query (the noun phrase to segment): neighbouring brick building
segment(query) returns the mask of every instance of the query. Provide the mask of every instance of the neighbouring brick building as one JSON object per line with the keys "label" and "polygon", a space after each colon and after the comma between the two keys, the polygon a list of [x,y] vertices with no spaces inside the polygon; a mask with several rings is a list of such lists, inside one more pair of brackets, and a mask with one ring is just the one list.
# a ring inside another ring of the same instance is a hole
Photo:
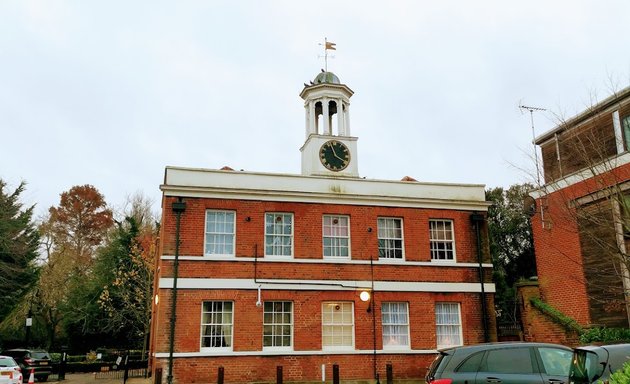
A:
{"label": "neighbouring brick building", "polygon": [[[358,176],[357,138],[350,134],[349,105],[353,91],[330,72],[323,72],[299,94],[305,100],[306,138],[302,150],[302,171],[300,175],[173,167],[167,167],[163,185],[161,248],[158,264],[151,341],[152,365],[168,376],[171,361],[174,382],[201,383],[217,382],[220,366],[226,382],[276,382],[277,367],[282,367],[283,381],[332,381],[333,365],[338,365],[341,380],[385,378],[386,366],[391,365],[395,379],[420,379],[439,347],[476,343],[496,339],[493,306],[494,289],[487,247],[485,186],[418,182],[408,177],[400,181],[369,180]],[[177,309],[173,318],[173,292]]]}
{"label": "neighbouring brick building", "polygon": [[[629,233],[628,221],[630,209],[630,116],[630,88],[626,88],[574,117],[560,124],[552,130],[536,138],[536,143],[541,148],[545,184],[531,195],[536,199],[532,209],[532,221],[540,294],[544,301],[584,326],[628,327],[628,313],[625,293],[629,285],[627,277],[627,256]],[[547,339],[548,330],[539,327],[530,331],[532,339]],[[565,342],[561,337],[554,341]]]}

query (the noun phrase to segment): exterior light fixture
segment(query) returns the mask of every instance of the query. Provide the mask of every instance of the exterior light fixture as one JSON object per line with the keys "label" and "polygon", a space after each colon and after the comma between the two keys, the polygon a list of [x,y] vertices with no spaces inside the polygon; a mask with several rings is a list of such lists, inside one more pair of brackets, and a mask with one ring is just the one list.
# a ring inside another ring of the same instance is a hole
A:
{"label": "exterior light fixture", "polygon": [[363,291],[360,293],[360,297],[361,301],[366,302],[370,300],[370,293],[367,291]]}
{"label": "exterior light fixture", "polygon": [[159,301],[159,296],[160,295],[156,294],[154,299],[155,305],[158,305]]}

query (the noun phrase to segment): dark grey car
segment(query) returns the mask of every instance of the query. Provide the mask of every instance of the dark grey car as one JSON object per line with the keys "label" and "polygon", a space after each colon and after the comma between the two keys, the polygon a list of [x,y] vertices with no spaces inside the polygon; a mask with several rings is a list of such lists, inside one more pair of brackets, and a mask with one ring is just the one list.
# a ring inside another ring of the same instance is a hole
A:
{"label": "dark grey car", "polygon": [[441,350],[429,369],[425,378],[427,384],[486,384],[490,383],[499,384],[567,384],[570,365],[573,352],[571,348],[556,344],[511,342],[509,343],[492,343],[452,348]]}

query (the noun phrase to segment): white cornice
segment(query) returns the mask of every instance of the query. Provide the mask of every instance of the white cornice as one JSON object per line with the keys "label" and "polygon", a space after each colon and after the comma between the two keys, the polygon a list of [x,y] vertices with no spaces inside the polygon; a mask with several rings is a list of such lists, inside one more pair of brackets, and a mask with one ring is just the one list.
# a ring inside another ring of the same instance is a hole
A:
{"label": "white cornice", "polygon": [[[371,262],[368,260],[361,260],[343,259],[337,260],[329,259],[315,259],[293,258],[288,259],[276,258],[266,258],[262,257],[256,258],[252,257],[214,256],[201,256],[181,255],[177,258],[181,261],[216,262],[250,262],[265,263],[291,263],[314,264],[341,264],[364,265],[372,264],[376,266],[401,266],[453,268],[476,268],[480,265],[478,263],[440,262],[433,262],[429,261],[423,262],[417,261],[395,260],[375,260]],[[161,260],[175,260],[175,255],[162,255]],[[483,262],[482,267],[487,268],[492,268],[493,264]]]}
{"label": "white cornice", "polygon": [[[177,278],[177,289],[202,289],[225,290],[257,290],[260,286],[264,289],[282,290],[335,291],[348,291],[364,289],[372,289],[378,292],[430,292],[477,293],[481,292],[481,285],[477,283],[422,282],[383,281],[339,280],[315,280],[255,279],[225,279],[203,278]],[[173,278],[159,278],[159,289],[173,289]],[[495,285],[491,283],[484,283],[484,291],[488,293],[495,293]]]}
{"label": "white cornice", "polygon": [[247,172],[171,167],[165,169],[165,182],[160,187],[165,196],[212,198],[315,203],[383,206],[486,211],[490,203],[486,202],[484,184],[460,184],[390,181],[344,177],[329,177]]}
{"label": "white cornice", "polygon": [[[413,350],[376,350],[355,350],[333,351],[328,350],[324,351],[320,350],[296,351],[224,351],[224,350],[196,352],[177,352],[173,353],[173,357],[180,358],[213,357],[218,356],[228,357],[237,356],[289,356],[322,355],[372,355],[376,353],[380,355],[420,354],[434,354],[438,352],[437,350]],[[170,353],[164,352],[158,352],[153,354],[157,358],[168,358]]]}

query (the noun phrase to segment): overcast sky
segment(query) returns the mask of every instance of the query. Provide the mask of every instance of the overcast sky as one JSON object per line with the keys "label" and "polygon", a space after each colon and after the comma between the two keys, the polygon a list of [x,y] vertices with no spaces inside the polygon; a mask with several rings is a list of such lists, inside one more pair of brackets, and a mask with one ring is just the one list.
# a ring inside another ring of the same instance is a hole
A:
{"label": "overcast sky", "polygon": [[28,183],[23,202],[37,205],[38,215],[59,202],[59,194],[75,185],[92,184],[100,190],[112,206],[121,206],[129,195],[139,191],[153,199],[158,210],[164,169],[167,165],[217,169],[227,165],[238,170],[300,174],[300,148],[304,141],[304,108],[298,92],[324,67],[319,44],[326,37],[338,46],[328,68],[356,93],[351,100],[351,133],[358,138],[359,173],[362,177],[398,180],[407,175],[426,182],[473,183],[495,187],[530,181],[533,170],[530,116],[519,111],[518,104],[547,108],[549,112],[535,114],[536,135],[554,127],[554,113],[568,117],[630,83],[630,1],[286,1],[4,1],[0,1],[0,175],[13,189],[22,179]]}

